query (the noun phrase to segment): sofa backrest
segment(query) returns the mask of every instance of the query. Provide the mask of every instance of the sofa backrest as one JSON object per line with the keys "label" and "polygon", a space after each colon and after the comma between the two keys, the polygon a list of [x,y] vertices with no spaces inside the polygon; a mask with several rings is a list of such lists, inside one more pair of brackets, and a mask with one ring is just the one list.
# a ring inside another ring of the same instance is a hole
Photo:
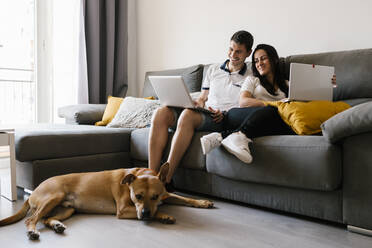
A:
{"label": "sofa backrest", "polygon": [[[289,77],[289,65],[293,62],[310,64],[327,65],[335,66],[335,71],[337,79],[337,83],[338,87],[334,89],[334,101],[342,100],[357,99],[372,98],[372,49],[361,49],[357,50],[332,52],[312,54],[296,55],[289,56],[285,58],[281,58],[280,62],[284,69],[287,80]],[[159,71],[146,72],[143,93],[144,97],[152,96],[157,97],[148,78],[151,75],[182,75],[190,92],[196,92],[201,90],[202,81],[210,64],[204,65],[199,64],[185,68]],[[247,66],[251,67],[251,62],[247,62]]]}
{"label": "sofa backrest", "polygon": [[201,84],[203,76],[203,65],[196,65],[185,68],[159,71],[146,72],[144,84],[143,95],[143,97],[148,97],[152,96],[156,98],[157,98],[157,96],[154,90],[148,77],[151,76],[159,76],[157,75],[166,76],[178,76],[178,75],[182,76],[184,81],[185,81],[187,87],[190,92],[195,92],[200,91],[201,87]]}
{"label": "sofa backrest", "polygon": [[334,89],[334,101],[361,98],[372,98],[372,49],[361,49],[355,50],[323,53],[300,55],[295,55],[286,57],[286,73],[289,74],[289,66],[292,62],[323,65],[335,66],[336,79],[338,87]]}

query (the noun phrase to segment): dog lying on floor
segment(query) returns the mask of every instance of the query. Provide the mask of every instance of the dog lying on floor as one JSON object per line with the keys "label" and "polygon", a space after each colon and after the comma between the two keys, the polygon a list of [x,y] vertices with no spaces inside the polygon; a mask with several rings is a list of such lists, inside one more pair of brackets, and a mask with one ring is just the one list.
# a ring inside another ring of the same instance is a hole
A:
{"label": "dog lying on floor", "polygon": [[169,167],[168,162],[162,165],[158,174],[149,169],[145,168],[120,169],[108,171],[85,173],[77,173],[53,177],[46,180],[39,185],[25,202],[20,210],[14,215],[0,221],[0,226],[2,226],[14,223],[24,218],[30,209],[32,214],[25,222],[29,239],[34,240],[39,239],[40,234],[36,228],[37,222],[42,219],[45,225],[51,228],[57,233],[63,233],[66,227],[61,221],[67,219],[75,212],[105,214],[116,214],[117,218],[124,219],[132,219],[136,218],[141,220],[154,219],[158,220],[163,223],[170,224],[175,223],[175,218],[157,211],[158,206],[162,200],[163,202],[177,204],[201,208],[213,208],[213,202],[206,200],[197,200],[170,193],[166,191],[164,186]]}

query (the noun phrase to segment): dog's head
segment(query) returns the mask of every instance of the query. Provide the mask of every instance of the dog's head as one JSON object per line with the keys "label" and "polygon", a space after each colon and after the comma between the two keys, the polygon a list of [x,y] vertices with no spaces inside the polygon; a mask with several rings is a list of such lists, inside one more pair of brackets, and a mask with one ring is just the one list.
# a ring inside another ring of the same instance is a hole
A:
{"label": "dog's head", "polygon": [[164,185],[166,181],[166,177],[168,173],[169,168],[169,164],[167,162],[161,166],[159,173],[156,175],[152,173],[144,173],[139,175],[129,174],[124,177],[121,183],[125,184],[129,187],[130,193],[130,197],[132,201],[135,205],[137,214],[137,218],[143,220],[149,219],[153,217],[157,211],[157,208],[163,196],[166,192]]}

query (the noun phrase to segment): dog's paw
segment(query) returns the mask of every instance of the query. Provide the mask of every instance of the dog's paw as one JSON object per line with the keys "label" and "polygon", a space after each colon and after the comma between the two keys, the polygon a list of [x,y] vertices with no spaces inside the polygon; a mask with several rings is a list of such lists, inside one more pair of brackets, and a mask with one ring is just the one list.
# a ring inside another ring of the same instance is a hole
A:
{"label": "dog's paw", "polygon": [[66,226],[61,223],[57,223],[52,226],[54,227],[52,227],[55,232],[60,234],[64,232],[66,228]]}
{"label": "dog's paw", "polygon": [[197,200],[196,205],[195,203],[194,207],[203,208],[212,208],[214,207],[214,203],[212,201],[206,200]]}
{"label": "dog's paw", "polygon": [[176,220],[174,217],[165,215],[160,218],[159,219],[160,222],[164,224],[173,224],[177,221]]}
{"label": "dog's paw", "polygon": [[29,231],[28,230],[27,235],[30,240],[38,240],[40,235],[40,233],[36,231]]}

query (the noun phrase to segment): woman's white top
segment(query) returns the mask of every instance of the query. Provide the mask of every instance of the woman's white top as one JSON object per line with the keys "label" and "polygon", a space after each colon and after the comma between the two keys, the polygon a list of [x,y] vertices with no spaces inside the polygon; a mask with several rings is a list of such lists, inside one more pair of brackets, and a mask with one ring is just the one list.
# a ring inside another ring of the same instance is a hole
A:
{"label": "woman's white top", "polygon": [[[281,100],[285,98],[286,98],[285,93],[283,92],[278,88],[276,92],[274,92],[278,95],[273,95],[268,92],[260,83],[260,81],[258,77],[250,76],[248,76],[243,83],[241,88],[241,92],[246,91],[250,92],[255,99],[266,101],[274,101]],[[285,82],[288,84],[288,81]]]}

